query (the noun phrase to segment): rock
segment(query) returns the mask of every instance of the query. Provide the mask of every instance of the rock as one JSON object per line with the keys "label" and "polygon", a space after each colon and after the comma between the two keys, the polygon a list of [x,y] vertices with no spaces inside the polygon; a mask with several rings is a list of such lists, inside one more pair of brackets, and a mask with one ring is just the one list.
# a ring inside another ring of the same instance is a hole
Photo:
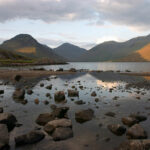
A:
{"label": "rock", "polygon": [[115,134],[119,136],[123,135],[126,131],[126,128],[125,127],[120,125],[121,124],[112,124],[107,126],[110,131]]}
{"label": "rock", "polygon": [[27,93],[28,95],[32,95],[33,93],[33,91],[32,90],[28,90]]}
{"label": "rock", "polygon": [[90,95],[94,97],[97,96],[96,92],[95,91],[91,93],[92,94]]}
{"label": "rock", "polygon": [[52,114],[48,113],[43,113],[45,114],[40,114],[36,120],[36,123],[43,126],[44,125],[48,123],[50,121],[55,119]]}
{"label": "rock", "polygon": [[13,114],[9,113],[0,113],[0,124],[6,124],[9,131],[10,131],[14,128],[17,121],[15,116]]}
{"label": "rock", "polygon": [[50,113],[54,116],[56,117],[54,118],[67,118],[67,113],[69,109],[69,107],[59,107],[55,109],[54,109],[52,113]]}
{"label": "rock", "polygon": [[95,102],[99,102],[99,99],[97,98],[96,97]]}
{"label": "rock", "polygon": [[39,104],[39,99],[36,99],[34,100],[35,104]]}
{"label": "rock", "polygon": [[0,113],[3,113],[3,109],[4,108],[0,107]]}
{"label": "rock", "polygon": [[59,68],[59,69],[55,71],[62,71],[63,73],[64,69],[63,68]]}
{"label": "rock", "polygon": [[49,101],[45,100],[44,103],[46,105],[50,104],[49,103]]}
{"label": "rock", "polygon": [[68,90],[68,96],[71,97],[79,97],[79,92],[75,90]]}
{"label": "rock", "polygon": [[56,128],[60,127],[64,127],[65,128],[70,127],[71,128],[72,127],[72,123],[71,120],[63,118],[64,119],[59,119],[48,122],[44,127],[44,129],[48,134],[52,134],[52,133]]}
{"label": "rock", "polygon": [[21,75],[15,75],[14,80],[16,81],[20,81],[22,77]]}
{"label": "rock", "polygon": [[75,102],[76,104],[80,105],[85,104],[85,102],[81,100],[79,100]]}
{"label": "rock", "polygon": [[4,94],[4,90],[0,90],[0,95],[3,94]]}
{"label": "rock", "polygon": [[105,115],[111,117],[115,117],[116,114],[113,112],[108,112],[106,113],[105,114]]}
{"label": "rock", "polygon": [[86,122],[87,121],[92,120],[92,119],[94,116],[94,111],[92,109],[88,109],[86,110],[82,110],[75,113],[75,118],[77,122],[82,123]]}
{"label": "rock", "polygon": [[44,83],[42,83],[41,82],[40,87],[44,87]]}
{"label": "rock", "polygon": [[8,150],[9,148],[9,135],[7,127],[5,124],[0,124],[0,150]]}
{"label": "rock", "polygon": [[64,91],[59,91],[55,93],[54,98],[56,102],[60,102],[65,101],[65,95]]}
{"label": "rock", "polygon": [[130,117],[134,118],[139,122],[141,122],[147,120],[147,117],[145,116],[140,115],[136,114],[131,114]]}
{"label": "rock", "polygon": [[51,97],[50,93],[46,93],[46,97]]}
{"label": "rock", "polygon": [[42,140],[45,136],[45,134],[43,132],[39,131],[35,130],[37,131],[32,131],[27,134],[22,135],[15,138],[16,147],[17,146],[19,146],[29,144],[33,144],[38,142]]}
{"label": "rock", "polygon": [[56,128],[52,134],[51,136],[52,136],[54,141],[56,141],[65,140],[70,138],[73,137],[73,132],[71,128],[67,128],[59,127],[60,128]]}
{"label": "rock", "polygon": [[143,128],[138,124],[136,124],[134,125],[128,129],[126,135],[129,137],[127,138],[134,139],[143,139],[147,138],[147,135]]}
{"label": "rock", "polygon": [[25,95],[25,90],[23,89],[16,89],[14,93],[13,94],[13,98],[16,99],[24,99]]}
{"label": "rock", "polygon": [[116,150],[149,150],[150,148],[150,140],[148,139],[146,140],[131,140],[121,143],[118,149]]}
{"label": "rock", "polygon": [[130,127],[131,126],[137,123],[138,123],[137,119],[132,117],[123,117],[122,119],[122,123]]}
{"label": "rock", "polygon": [[80,89],[83,90],[83,86],[79,86]]}
{"label": "rock", "polygon": [[52,85],[50,85],[46,87],[46,89],[51,90],[52,89]]}
{"label": "rock", "polygon": [[76,72],[78,71],[74,68],[70,68],[70,70],[68,71],[72,72]]}
{"label": "rock", "polygon": [[59,107],[61,108],[57,108],[52,111],[54,112],[48,113],[40,114],[36,120],[36,123],[40,125],[44,125],[48,123],[48,122],[53,120],[57,118],[65,118],[67,114],[66,114],[69,109],[68,107]]}

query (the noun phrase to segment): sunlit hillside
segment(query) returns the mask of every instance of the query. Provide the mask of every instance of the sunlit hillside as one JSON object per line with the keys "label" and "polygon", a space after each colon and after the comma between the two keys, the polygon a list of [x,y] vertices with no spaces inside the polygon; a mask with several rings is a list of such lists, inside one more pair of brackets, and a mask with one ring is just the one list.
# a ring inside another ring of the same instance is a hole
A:
{"label": "sunlit hillside", "polygon": [[150,44],[149,44],[145,46],[136,52],[137,53],[144,59],[147,61],[150,61]]}
{"label": "sunlit hillside", "polygon": [[15,51],[17,52],[31,54],[32,53],[36,53],[36,48],[34,47],[23,47],[25,48],[21,48]]}

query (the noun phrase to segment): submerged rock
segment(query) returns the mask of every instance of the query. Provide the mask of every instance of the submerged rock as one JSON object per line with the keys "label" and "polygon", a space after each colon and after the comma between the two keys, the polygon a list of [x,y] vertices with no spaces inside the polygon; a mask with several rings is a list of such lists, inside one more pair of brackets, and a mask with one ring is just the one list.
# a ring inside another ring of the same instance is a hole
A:
{"label": "submerged rock", "polygon": [[65,95],[64,91],[59,91],[55,93],[54,98],[56,102],[60,102],[65,101]]}
{"label": "submerged rock", "polygon": [[128,138],[133,139],[143,139],[147,138],[147,135],[143,128],[138,124],[136,124],[134,125],[127,130],[127,134]]}
{"label": "submerged rock", "polygon": [[76,121],[80,123],[84,123],[84,122],[92,120],[92,119],[94,116],[94,111],[92,109],[88,109],[86,110],[82,110],[75,113],[75,117]]}
{"label": "submerged rock", "polygon": [[5,124],[0,124],[0,150],[8,150],[9,148],[9,135],[7,127]]}
{"label": "submerged rock", "polygon": [[120,125],[121,124],[110,124],[112,125],[108,125],[108,129],[113,133],[119,136],[123,135],[126,131],[126,128],[125,127]]}
{"label": "submerged rock", "polygon": [[73,132],[71,128],[69,128],[59,127],[55,129],[51,136],[52,136],[54,141],[66,140],[67,139],[73,137]]}
{"label": "submerged rock", "polygon": [[6,124],[9,131],[10,131],[14,128],[17,121],[16,117],[12,114],[10,113],[0,113],[0,124]]}
{"label": "submerged rock", "polygon": [[113,112],[108,112],[106,113],[105,114],[105,115],[111,117],[115,117],[116,114]]}
{"label": "submerged rock", "polygon": [[82,105],[86,103],[82,100],[79,100],[74,103],[80,105]]}
{"label": "submerged rock", "polygon": [[45,136],[45,134],[43,132],[35,130],[36,131],[32,131],[27,134],[22,135],[15,138],[16,147],[17,146],[19,146],[29,144],[33,144],[38,142],[42,140]]}
{"label": "submerged rock", "polygon": [[71,97],[79,97],[79,92],[75,90],[68,90],[68,96]]}
{"label": "submerged rock", "polygon": [[24,99],[25,95],[25,90],[23,89],[16,89],[14,93],[13,94],[13,98],[16,99]]}

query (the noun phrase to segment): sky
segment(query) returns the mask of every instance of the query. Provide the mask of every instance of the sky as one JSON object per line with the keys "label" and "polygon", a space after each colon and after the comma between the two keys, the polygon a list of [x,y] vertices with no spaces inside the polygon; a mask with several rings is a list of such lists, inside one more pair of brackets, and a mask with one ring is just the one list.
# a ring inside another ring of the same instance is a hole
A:
{"label": "sky", "polygon": [[49,46],[52,48],[56,47],[64,43],[68,42],[84,48],[89,49],[96,45],[101,43],[105,41],[115,41],[122,42],[138,36],[142,36],[150,34],[150,0],[0,0],[0,43],[15,36],[15,35],[23,33],[32,35],[35,38],[41,43]]}

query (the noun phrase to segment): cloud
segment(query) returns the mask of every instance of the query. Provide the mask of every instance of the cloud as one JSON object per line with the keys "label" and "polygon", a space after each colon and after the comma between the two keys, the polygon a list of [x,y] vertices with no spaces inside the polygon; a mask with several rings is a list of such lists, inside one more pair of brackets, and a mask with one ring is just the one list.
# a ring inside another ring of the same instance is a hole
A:
{"label": "cloud", "polygon": [[131,29],[142,30],[149,30],[150,26],[150,0],[85,0],[31,0],[0,0],[0,22],[4,22],[9,20],[16,19],[25,18],[33,20],[41,20],[45,22],[50,23],[64,21],[83,21],[85,20],[89,22],[89,24],[94,22],[96,24],[104,24],[105,22],[109,22],[118,25],[122,25],[130,27]]}

